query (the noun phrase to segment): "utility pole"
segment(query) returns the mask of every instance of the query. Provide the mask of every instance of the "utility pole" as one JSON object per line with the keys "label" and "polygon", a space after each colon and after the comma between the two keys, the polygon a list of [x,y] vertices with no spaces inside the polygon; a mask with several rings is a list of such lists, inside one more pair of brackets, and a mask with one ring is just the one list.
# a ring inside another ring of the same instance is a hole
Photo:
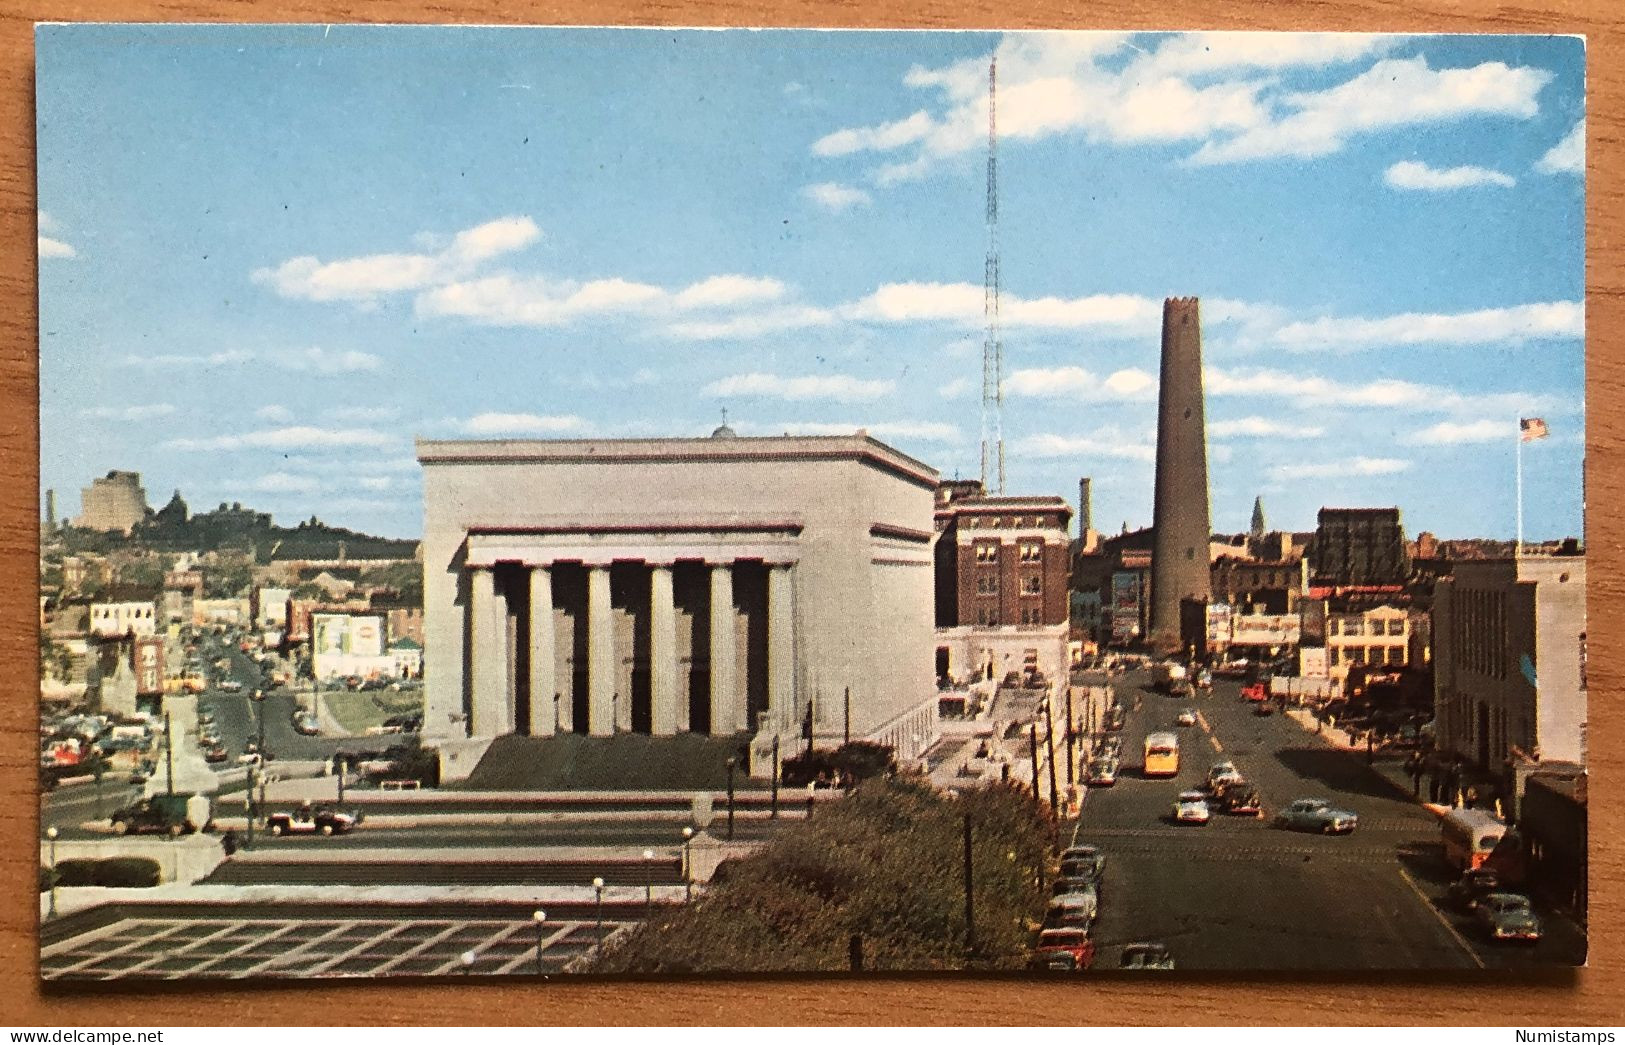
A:
{"label": "utility pole", "polygon": [[1058,788],[1053,731],[1053,723],[1050,700],[1046,698],[1044,705],[1044,709],[1046,725],[1046,750],[1048,761],[1048,772],[1050,788],[1051,812],[1052,817],[1059,815]]}
{"label": "utility pole", "polygon": [[1036,723],[1030,725],[1029,739],[1030,755],[1032,770],[1032,788],[1035,805],[1041,804],[1041,794],[1039,780],[1039,762]]}
{"label": "utility pole", "polygon": [[170,713],[166,711],[164,716],[165,728],[166,782],[166,793],[172,797],[174,793],[174,772],[173,747],[171,717]]}

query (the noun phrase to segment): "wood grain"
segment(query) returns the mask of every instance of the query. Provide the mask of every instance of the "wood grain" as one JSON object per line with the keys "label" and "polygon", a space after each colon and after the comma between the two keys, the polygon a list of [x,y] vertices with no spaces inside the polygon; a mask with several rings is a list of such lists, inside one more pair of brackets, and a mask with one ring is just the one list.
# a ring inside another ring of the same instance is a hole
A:
{"label": "wood grain", "polygon": [[1502,976],[1216,977],[1150,983],[1101,978],[1077,986],[957,979],[756,978],[691,982],[385,985],[299,983],[234,989],[148,986],[120,992],[43,993],[37,984],[33,854],[37,829],[31,765],[35,724],[38,459],[33,133],[32,24],[35,20],[393,22],[1042,28],[1247,28],[1585,34],[1589,40],[1588,320],[1589,500],[1592,809],[1621,809],[1623,647],[1614,610],[1625,586],[1625,520],[1620,453],[1625,423],[1615,411],[1625,373],[1625,273],[1620,255],[1622,94],[1625,90],[1625,6],[1614,0],[1561,0],[1541,5],[1434,0],[1283,0],[1237,4],[1176,0],[1153,6],[1113,0],[1084,5],[1057,0],[1010,5],[774,0],[770,3],[589,0],[522,6],[486,1],[232,3],[228,0],[65,0],[30,5],[13,1],[0,6],[0,301],[0,680],[0,875],[0,1023],[37,1026],[280,1025],[332,1022],[399,1024],[970,1024],[1039,1023],[1576,1025],[1621,1022],[1624,1011],[1621,820],[1592,818],[1591,968],[1530,979]]}

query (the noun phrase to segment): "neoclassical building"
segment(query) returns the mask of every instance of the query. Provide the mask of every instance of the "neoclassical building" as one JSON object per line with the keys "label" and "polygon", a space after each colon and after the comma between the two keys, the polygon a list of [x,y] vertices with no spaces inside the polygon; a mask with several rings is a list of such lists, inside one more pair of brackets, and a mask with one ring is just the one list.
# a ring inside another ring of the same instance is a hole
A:
{"label": "neoclassical building", "polygon": [[786,754],[796,750],[809,714],[821,746],[865,737],[894,745],[900,758],[916,756],[934,736],[935,687],[932,670],[932,525],[936,471],[862,433],[853,436],[741,438],[725,427],[707,439],[418,441],[424,493],[426,735],[452,739],[572,732],[605,738],[622,733],[748,735],[757,754],[779,737]]}

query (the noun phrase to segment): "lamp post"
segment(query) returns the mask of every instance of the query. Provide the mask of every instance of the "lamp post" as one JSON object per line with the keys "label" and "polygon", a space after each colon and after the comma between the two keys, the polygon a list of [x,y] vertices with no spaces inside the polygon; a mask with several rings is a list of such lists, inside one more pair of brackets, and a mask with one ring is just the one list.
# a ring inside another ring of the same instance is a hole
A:
{"label": "lamp post", "polygon": [[647,921],[652,918],[652,862],[655,856],[653,850],[645,849],[642,854],[646,893],[646,906],[645,917]]}
{"label": "lamp post", "polygon": [[171,721],[171,716],[169,712],[165,712],[164,720],[165,736],[166,776],[166,793],[171,796],[174,794],[174,771],[173,748]]}
{"label": "lamp post", "polygon": [[730,841],[734,839],[735,816],[735,795],[734,776],[738,761],[736,757],[730,757],[726,760],[727,778],[727,796],[728,808],[727,837]]}
{"label": "lamp post", "polygon": [[547,917],[543,910],[538,909],[533,912],[532,917],[537,929],[536,972],[538,976],[543,976],[543,959],[544,925]]}
{"label": "lamp post", "polygon": [[250,763],[248,769],[247,789],[245,797],[246,823],[244,849],[253,849],[254,809],[255,792],[258,782],[257,778],[259,772],[257,763]]}
{"label": "lamp post", "polygon": [[778,815],[778,805],[780,778],[780,739],[776,734],[773,739],[772,773],[771,780],[771,809],[770,818],[777,819]]}
{"label": "lamp post", "polygon": [[595,949],[601,957],[603,946],[603,938],[602,927],[603,923],[602,902],[602,897],[604,886],[604,878],[595,876],[592,883],[595,893],[596,924],[595,935]]}
{"label": "lamp post", "polygon": [[263,689],[257,688],[251,692],[251,699],[256,712],[257,728],[257,746],[259,753],[263,756],[265,745],[265,723],[263,702],[265,698],[265,693]]}
{"label": "lamp post", "polygon": [[1072,688],[1069,681],[1066,690],[1066,717],[1067,721],[1065,737],[1067,756],[1067,782],[1070,786],[1076,784],[1075,773],[1075,762],[1076,758],[1074,706],[1073,701]]}
{"label": "lamp post", "polygon": [[685,826],[682,833],[683,837],[683,853],[682,870],[685,888],[685,903],[692,901],[692,894],[691,844],[694,832],[693,826]]}
{"label": "lamp post", "polygon": [[469,975],[476,958],[474,951],[469,950],[463,952],[460,956],[462,970],[465,975]]}
{"label": "lamp post", "polygon": [[56,843],[58,835],[58,830],[54,825],[47,829],[46,834],[50,844],[50,867],[49,874],[50,890],[49,907],[46,918],[54,918],[58,916],[57,895],[57,858]]}
{"label": "lamp post", "polygon": [[816,785],[816,781],[809,781],[807,785],[807,820],[810,821],[813,816]]}

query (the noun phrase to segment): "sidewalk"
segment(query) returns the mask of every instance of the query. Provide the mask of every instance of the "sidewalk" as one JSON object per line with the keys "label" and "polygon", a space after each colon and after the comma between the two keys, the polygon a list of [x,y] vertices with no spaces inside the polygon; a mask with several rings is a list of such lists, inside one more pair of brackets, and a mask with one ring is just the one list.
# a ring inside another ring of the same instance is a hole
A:
{"label": "sidewalk", "polygon": [[[1405,766],[1408,754],[1389,750],[1377,749],[1369,763],[1370,768],[1403,796],[1410,798],[1441,818],[1450,812],[1451,806],[1424,801],[1413,793],[1413,781]],[[1366,753],[1366,745],[1355,741],[1352,734],[1341,728],[1325,727],[1309,710],[1302,708],[1289,708],[1283,713],[1308,733],[1316,735],[1329,747],[1357,754]],[[1428,778],[1424,775],[1421,782],[1422,791],[1426,793]]]}

